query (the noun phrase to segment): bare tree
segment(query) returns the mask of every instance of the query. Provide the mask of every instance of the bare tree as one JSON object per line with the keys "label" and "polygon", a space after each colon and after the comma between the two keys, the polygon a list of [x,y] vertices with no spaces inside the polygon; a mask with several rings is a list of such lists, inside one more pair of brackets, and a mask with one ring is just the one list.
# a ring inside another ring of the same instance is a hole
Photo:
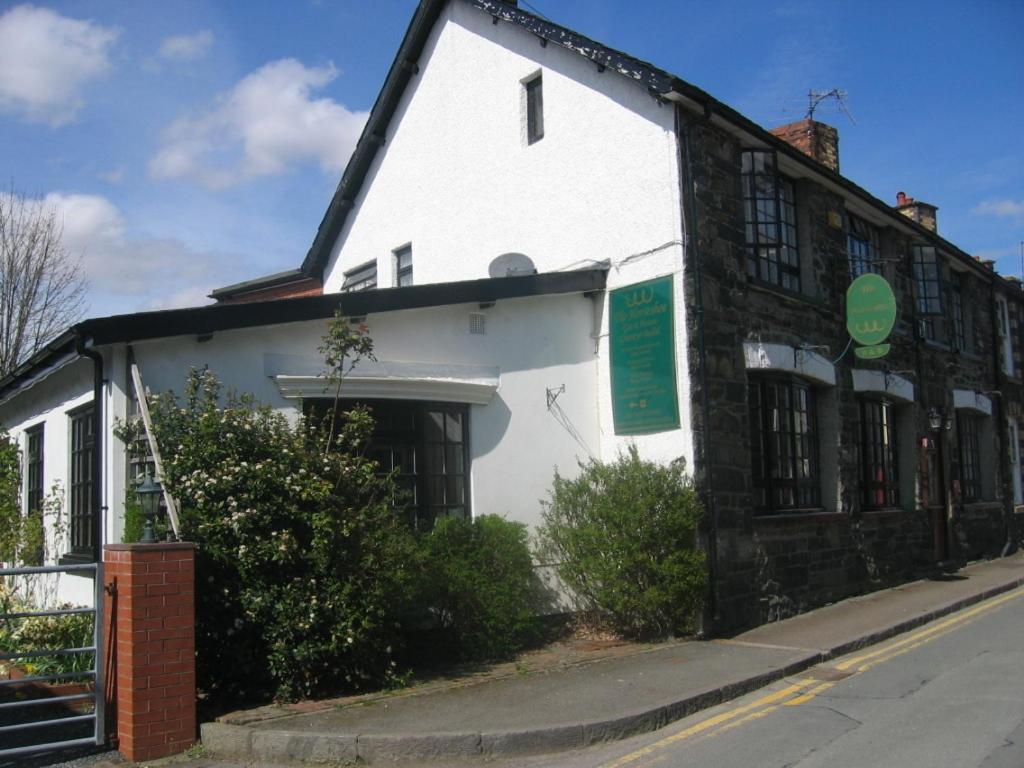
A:
{"label": "bare tree", "polygon": [[42,200],[11,193],[0,193],[0,376],[7,375],[66,327],[78,320],[84,311],[86,287],[80,259],[70,254],[62,244],[63,227],[55,211]]}

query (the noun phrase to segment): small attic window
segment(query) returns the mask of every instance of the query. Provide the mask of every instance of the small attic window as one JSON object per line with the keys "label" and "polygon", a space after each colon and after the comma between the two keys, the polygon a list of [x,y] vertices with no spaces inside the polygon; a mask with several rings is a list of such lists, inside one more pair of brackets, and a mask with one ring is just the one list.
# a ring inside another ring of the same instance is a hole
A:
{"label": "small attic window", "polygon": [[526,112],[526,133],[527,145],[532,144],[543,138],[544,134],[542,75],[539,73],[524,81]]}

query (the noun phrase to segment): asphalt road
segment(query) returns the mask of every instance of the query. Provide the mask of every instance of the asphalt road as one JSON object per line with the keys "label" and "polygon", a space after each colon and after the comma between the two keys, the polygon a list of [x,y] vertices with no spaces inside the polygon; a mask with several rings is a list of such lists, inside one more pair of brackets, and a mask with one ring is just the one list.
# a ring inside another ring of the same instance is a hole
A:
{"label": "asphalt road", "polygon": [[657,732],[584,751],[489,764],[527,768],[632,768],[688,766],[730,768],[1024,768],[1024,590],[1016,590],[893,639],[815,668],[801,675],[674,724]]}

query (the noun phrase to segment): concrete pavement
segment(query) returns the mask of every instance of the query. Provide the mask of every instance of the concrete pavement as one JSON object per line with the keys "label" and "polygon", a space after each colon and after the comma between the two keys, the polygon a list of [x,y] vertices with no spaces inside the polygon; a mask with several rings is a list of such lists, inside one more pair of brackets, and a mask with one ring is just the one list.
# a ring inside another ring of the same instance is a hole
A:
{"label": "concrete pavement", "polygon": [[851,599],[788,620],[766,625],[727,640],[682,642],[641,647],[632,652],[536,673],[515,674],[471,685],[443,685],[410,694],[340,702],[306,703],[300,708],[268,708],[233,714],[202,726],[202,739],[208,754],[220,758],[266,763],[297,761],[342,763],[359,760],[369,763],[476,757],[495,758],[569,750],[657,729],[695,712],[742,695],[821,662],[898,634],[1024,583],[1024,554],[972,565],[954,574],[916,582]]}

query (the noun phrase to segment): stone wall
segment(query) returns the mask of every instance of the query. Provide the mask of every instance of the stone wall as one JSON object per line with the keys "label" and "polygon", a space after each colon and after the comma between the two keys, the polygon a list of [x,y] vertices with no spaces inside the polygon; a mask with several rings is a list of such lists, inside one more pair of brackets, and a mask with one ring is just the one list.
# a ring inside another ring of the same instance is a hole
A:
{"label": "stone wall", "polygon": [[[949,512],[923,490],[927,477],[914,470],[901,480],[900,507],[878,511],[861,511],[860,400],[852,384],[853,369],[894,372],[914,385],[914,403],[898,406],[902,463],[911,468],[933,466],[932,472],[948,479],[960,476],[956,427],[936,438],[926,416],[933,406],[953,416],[953,389],[987,392],[998,387],[994,362],[992,279],[980,265],[960,260],[969,349],[959,352],[921,338],[913,298],[912,243],[929,244],[924,238],[913,241],[891,225],[880,229],[884,274],[896,293],[899,313],[888,356],[876,361],[862,361],[846,349],[849,340],[844,315],[845,292],[850,282],[843,197],[810,178],[794,178],[802,288],[798,294],[747,277],[740,172],[741,141],[703,119],[682,111],[689,149],[683,160],[688,189],[696,191],[686,221],[694,244],[687,257],[688,338],[704,340],[689,347],[697,454],[695,473],[707,492],[714,578],[713,631],[720,633],[788,616],[844,597],[913,578],[931,569],[939,555],[937,521],[952,517],[944,532],[951,558],[962,560],[998,554],[1006,538],[1005,470],[1000,429],[993,429],[983,453],[997,464],[991,503],[966,507],[951,492]],[[836,386],[821,388],[818,398],[822,508],[794,514],[762,515],[754,514],[745,341],[812,349],[835,364]],[[1001,425],[998,396],[992,424]]]}

